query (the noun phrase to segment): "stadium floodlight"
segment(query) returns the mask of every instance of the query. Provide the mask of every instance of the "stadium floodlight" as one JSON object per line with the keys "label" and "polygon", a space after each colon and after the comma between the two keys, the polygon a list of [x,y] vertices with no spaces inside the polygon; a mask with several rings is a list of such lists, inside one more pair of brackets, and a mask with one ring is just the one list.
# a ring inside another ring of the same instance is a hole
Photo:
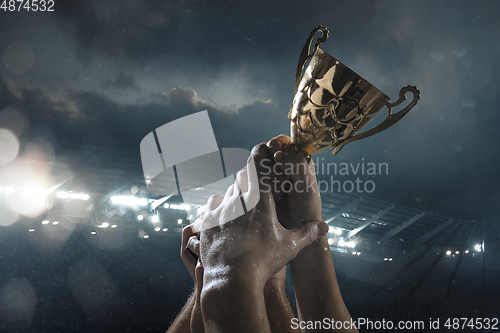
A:
{"label": "stadium floodlight", "polygon": [[341,235],[342,234],[342,230],[339,228],[335,228],[337,227],[330,226],[329,228],[329,232],[332,233],[333,233],[337,235]]}
{"label": "stadium floodlight", "polygon": [[90,196],[88,194],[82,193],[69,193],[69,199],[78,200],[82,200],[86,201],[89,200]]}
{"label": "stadium floodlight", "polygon": [[355,242],[353,241],[349,241],[344,243],[346,247],[353,248],[355,247]]}
{"label": "stadium floodlight", "polygon": [[132,206],[137,206],[135,205],[141,206],[145,206],[148,204],[148,200],[145,198],[139,198],[132,195],[128,195],[130,196],[112,196],[110,199],[113,204],[125,205]]}
{"label": "stadium floodlight", "polygon": [[179,210],[184,210],[186,211],[190,210],[191,206],[188,204],[183,203],[179,204],[176,204],[173,203],[169,204],[169,206],[170,209]]}
{"label": "stadium floodlight", "polygon": [[69,198],[69,193],[65,191],[58,191],[56,194],[57,197],[62,199],[66,199]]}
{"label": "stadium floodlight", "polygon": [[90,198],[89,194],[83,193],[75,193],[64,191],[58,191],[56,194],[57,198],[64,199],[78,200],[82,200],[86,201]]}

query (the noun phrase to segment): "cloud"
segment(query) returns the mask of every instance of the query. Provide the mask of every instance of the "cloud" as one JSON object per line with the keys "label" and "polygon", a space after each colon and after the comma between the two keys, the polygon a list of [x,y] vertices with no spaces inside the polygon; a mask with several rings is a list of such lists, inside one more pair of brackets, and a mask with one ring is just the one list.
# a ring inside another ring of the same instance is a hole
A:
{"label": "cloud", "polygon": [[[192,88],[176,87],[166,94],[154,95],[140,103],[121,103],[113,100],[103,93],[84,91],[69,91],[64,95],[59,95],[43,89],[20,87],[6,81],[0,81],[0,99],[7,102],[3,107],[14,105],[24,113],[30,124],[57,132],[56,139],[59,145],[63,146],[66,144],[104,146],[136,152],[141,139],[152,130],[164,124],[187,115],[204,110],[208,110],[219,146],[230,147],[250,148],[254,145],[279,133],[276,128],[288,129],[288,120],[284,111],[278,109],[277,104],[257,100],[247,104],[236,110],[220,108],[213,103],[202,98]],[[27,133],[27,137],[33,137],[33,133]]]}
{"label": "cloud", "polygon": [[130,89],[139,90],[141,89],[137,86],[136,81],[134,77],[128,74],[120,72],[121,73],[118,73],[114,79],[109,79],[104,82],[104,87],[108,87],[125,90],[126,89]]}

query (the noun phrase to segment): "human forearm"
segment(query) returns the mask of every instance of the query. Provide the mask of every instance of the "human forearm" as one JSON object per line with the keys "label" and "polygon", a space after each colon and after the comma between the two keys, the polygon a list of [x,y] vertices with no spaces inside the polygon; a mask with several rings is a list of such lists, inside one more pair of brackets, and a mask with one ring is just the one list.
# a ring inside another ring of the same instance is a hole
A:
{"label": "human forearm", "polygon": [[271,332],[265,306],[264,295],[263,290],[265,285],[246,277],[242,277],[237,274],[230,274],[223,276],[211,276],[205,270],[204,285],[201,295],[201,304],[205,329],[206,333],[213,332],[221,333],[226,332]]}
{"label": "human forearm", "polygon": [[191,333],[190,325],[191,315],[194,305],[194,295],[195,294],[191,295],[181,311],[169,328],[166,333]]}
{"label": "human forearm", "polygon": [[[322,320],[325,318],[332,318],[336,321],[349,321],[351,317],[346,307],[342,298],[335,273],[333,262],[326,236],[325,236],[302,250],[295,259],[291,261],[291,271],[297,303],[297,307],[300,320],[306,321],[315,320]],[[357,332],[352,330],[349,332]]]}
{"label": "human forearm", "polygon": [[283,268],[283,270],[268,279],[264,288],[264,294],[266,309],[269,320],[270,327],[272,333],[285,333],[298,332],[300,331],[292,329],[291,323],[294,316],[294,314],[287,297],[285,287],[285,272],[286,268]]}

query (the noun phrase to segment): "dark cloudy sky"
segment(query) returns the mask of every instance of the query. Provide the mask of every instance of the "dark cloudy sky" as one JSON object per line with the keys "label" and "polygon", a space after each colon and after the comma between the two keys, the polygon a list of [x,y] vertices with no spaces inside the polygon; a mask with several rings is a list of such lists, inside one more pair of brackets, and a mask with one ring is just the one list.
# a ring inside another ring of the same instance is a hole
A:
{"label": "dark cloudy sky", "polygon": [[330,38],[322,48],[363,76],[395,100],[400,88],[409,84],[416,85],[423,95],[419,103],[399,124],[375,137],[348,145],[337,157],[325,152],[318,157],[337,163],[389,163],[389,175],[377,176],[373,197],[458,218],[477,219],[500,214],[499,132],[500,114],[500,22],[500,4],[496,1],[412,1],[396,0],[374,1],[175,1],[56,1],[53,12],[0,12],[0,127],[8,127],[19,136],[22,155],[30,145],[51,145],[56,156],[66,144],[76,147],[100,146],[121,151],[138,152],[141,139],[153,129],[182,116],[204,110],[209,110],[219,146],[249,148],[280,133],[289,133],[289,121],[286,116],[292,102],[294,73],[299,53],[311,29],[320,23],[330,29]]}

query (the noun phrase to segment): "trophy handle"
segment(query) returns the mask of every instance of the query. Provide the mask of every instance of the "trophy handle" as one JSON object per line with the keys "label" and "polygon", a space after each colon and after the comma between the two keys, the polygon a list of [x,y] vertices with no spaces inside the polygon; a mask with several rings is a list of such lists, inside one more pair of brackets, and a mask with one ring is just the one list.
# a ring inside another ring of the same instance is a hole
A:
{"label": "trophy handle", "polygon": [[[318,49],[319,45],[327,40],[329,36],[329,30],[324,26],[321,25],[314,28],[311,32],[301,52],[298,63],[296,71],[295,82],[294,96],[296,95],[300,82],[302,78],[303,69],[306,62],[313,56],[314,52]],[[316,40],[313,53],[309,53],[310,47],[315,34],[320,31],[322,32],[322,36]]]}
{"label": "trophy handle", "polygon": [[[332,154],[336,155],[346,144],[362,139],[369,137],[382,131],[390,127],[396,123],[410,111],[417,103],[420,98],[420,91],[414,86],[409,85],[401,89],[399,93],[399,99],[394,103],[390,103],[386,100],[384,103],[388,110],[388,113],[385,120],[382,123],[375,127],[362,133],[358,134],[347,139],[338,144],[332,151]],[[413,95],[413,100],[402,110],[396,113],[392,114],[392,108],[400,104],[407,99],[406,94],[407,92],[411,92]]]}

